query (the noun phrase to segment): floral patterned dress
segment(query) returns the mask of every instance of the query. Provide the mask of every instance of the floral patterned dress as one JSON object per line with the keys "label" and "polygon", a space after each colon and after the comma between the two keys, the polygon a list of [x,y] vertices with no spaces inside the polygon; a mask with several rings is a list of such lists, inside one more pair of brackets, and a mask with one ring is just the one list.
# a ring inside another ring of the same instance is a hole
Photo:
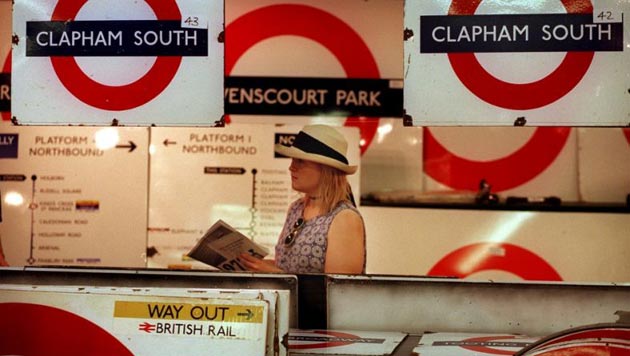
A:
{"label": "floral patterned dress", "polygon": [[325,215],[321,215],[304,222],[299,232],[295,238],[295,242],[288,247],[284,242],[286,236],[292,231],[296,221],[302,217],[305,203],[303,199],[299,199],[291,203],[283,229],[275,248],[275,257],[276,265],[287,273],[324,273],[327,245],[327,237],[330,226],[335,216],[341,211],[347,209],[352,209],[358,213],[358,210],[348,202],[341,202],[329,213]]}

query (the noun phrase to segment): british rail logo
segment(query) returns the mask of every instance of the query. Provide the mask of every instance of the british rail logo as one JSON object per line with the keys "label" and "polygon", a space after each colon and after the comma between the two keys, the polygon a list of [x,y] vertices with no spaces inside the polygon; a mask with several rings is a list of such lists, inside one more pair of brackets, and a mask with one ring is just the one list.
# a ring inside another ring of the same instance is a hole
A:
{"label": "british rail logo", "polygon": [[178,322],[160,322],[150,323],[146,321],[138,325],[138,330],[148,334],[184,336],[205,336],[228,337],[234,338],[238,336],[233,329],[233,326],[219,325],[209,324],[211,325],[194,324]]}

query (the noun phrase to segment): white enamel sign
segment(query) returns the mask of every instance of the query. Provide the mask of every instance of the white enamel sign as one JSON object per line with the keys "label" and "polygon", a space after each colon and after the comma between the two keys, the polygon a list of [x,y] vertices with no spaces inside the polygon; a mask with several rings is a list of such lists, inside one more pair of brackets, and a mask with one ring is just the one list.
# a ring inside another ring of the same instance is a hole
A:
{"label": "white enamel sign", "polygon": [[507,334],[439,333],[434,333],[428,332],[423,334],[418,346],[413,351],[424,356],[448,356],[452,355],[469,356],[498,355],[511,355],[536,341],[539,338],[521,335]]}
{"label": "white enamel sign", "polygon": [[358,356],[379,355],[391,355],[399,344],[407,335],[402,332],[372,331],[348,330],[306,330],[292,329],[288,336],[289,351],[294,355],[345,355],[350,356],[354,355]]}
{"label": "white enamel sign", "polygon": [[11,266],[45,265],[145,267],[148,170],[148,128],[80,127],[44,127],[4,126],[0,128],[0,178],[1,212],[0,236],[5,255]]}
{"label": "white enamel sign", "polygon": [[[202,290],[185,294],[162,288],[150,288],[143,292],[92,288],[51,287],[10,286],[5,285],[0,288],[0,309],[4,318],[0,325],[0,354],[99,354],[122,355],[171,355],[179,353],[224,356],[245,354],[254,356],[272,355],[267,349],[270,301],[248,297],[239,297],[238,291],[230,291],[224,296],[217,292],[208,294]],[[31,325],[36,325],[47,332],[35,332]]]}
{"label": "white enamel sign", "polygon": [[414,125],[421,126],[455,125],[548,126],[627,126],[630,121],[630,101],[628,95],[630,52],[630,26],[624,18],[630,11],[630,3],[626,1],[600,0],[552,1],[543,2],[515,1],[508,6],[503,2],[492,0],[470,2],[466,0],[436,1],[407,0],[405,4],[404,27],[405,45],[404,107]]}
{"label": "white enamel sign", "polygon": [[114,120],[126,125],[209,125],[223,116],[223,42],[220,35],[223,30],[223,1],[178,0],[156,1],[98,1],[80,2],[47,0],[43,1],[18,1],[14,6],[13,26],[17,41],[13,45],[13,100],[12,113],[20,123],[60,124],[65,123],[108,124]]}

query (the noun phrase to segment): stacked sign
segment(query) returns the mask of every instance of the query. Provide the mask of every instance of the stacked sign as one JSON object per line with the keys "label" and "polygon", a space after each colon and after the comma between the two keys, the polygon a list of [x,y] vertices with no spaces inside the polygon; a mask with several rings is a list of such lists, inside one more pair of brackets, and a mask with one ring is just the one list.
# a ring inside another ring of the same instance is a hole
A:
{"label": "stacked sign", "polygon": [[453,0],[450,4],[440,1],[407,1],[405,5],[405,59],[405,81],[404,106],[414,125],[455,125],[614,126],[627,126],[629,121],[630,106],[627,83],[630,73],[626,70],[630,59],[628,48],[628,28],[622,15],[630,9],[630,3],[607,0],[584,0],[537,3],[524,2],[507,8],[501,3]]}
{"label": "stacked sign", "polygon": [[181,0],[135,2],[128,1],[112,3],[103,1],[37,1],[36,6],[29,1],[15,3],[13,22],[15,35],[13,54],[14,69],[13,99],[13,114],[20,123],[109,123],[115,120],[124,124],[211,124],[220,119],[223,113],[222,93],[223,83],[223,43],[220,35],[223,29],[223,1]]}

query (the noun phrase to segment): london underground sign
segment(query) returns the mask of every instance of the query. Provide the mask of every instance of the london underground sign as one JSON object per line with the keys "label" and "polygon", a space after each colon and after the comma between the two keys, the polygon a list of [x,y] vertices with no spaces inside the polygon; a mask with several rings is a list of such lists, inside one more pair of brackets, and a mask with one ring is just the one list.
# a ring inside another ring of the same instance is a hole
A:
{"label": "london underground sign", "polygon": [[418,345],[413,351],[421,355],[432,356],[439,356],[456,355],[460,356],[473,355],[512,355],[516,352],[536,341],[538,339],[521,335],[509,334],[483,334],[461,333],[448,333],[439,332],[435,333],[424,333]]}
{"label": "london underground sign", "polygon": [[628,100],[627,85],[630,74],[624,69],[630,61],[629,44],[629,28],[624,21],[624,14],[630,10],[630,3],[605,0],[560,0],[533,5],[528,2],[517,2],[508,8],[492,0],[479,0],[469,1],[453,0],[447,5],[437,1],[409,1],[405,3],[405,50],[406,56],[404,106],[415,126],[450,125],[625,126],[629,123],[630,104]]}
{"label": "london underground sign", "polygon": [[404,338],[407,334],[400,332],[358,331],[352,330],[304,330],[292,329],[288,336],[288,348],[291,354],[322,355],[326,354],[335,355],[388,355],[392,353]]}
{"label": "london underground sign", "polygon": [[[260,42],[278,36],[285,36],[289,35],[302,37],[317,42],[330,51],[338,61],[349,79],[356,78],[381,78],[378,65],[373,55],[363,39],[346,23],[337,17],[323,10],[310,6],[294,4],[280,4],[263,7],[247,13],[230,23],[226,28],[226,35],[227,41],[225,58],[225,75],[230,76],[238,60],[251,48]],[[367,149],[375,135],[378,127],[378,117],[367,118],[355,116],[350,116],[346,119],[345,126],[359,127],[362,140],[366,143],[361,146],[362,153]],[[229,86],[226,93],[228,104],[231,93]],[[234,81],[239,79],[232,78],[228,80]]]}
{"label": "london underground sign", "polygon": [[534,179],[549,167],[559,156],[569,139],[571,128],[561,127],[538,127],[525,144],[507,155],[491,160],[474,160],[459,156],[451,151],[437,139],[430,129],[426,128],[424,132],[424,170],[427,175],[446,186],[456,189],[474,191],[478,189],[478,184],[482,179],[490,182],[494,191],[499,192],[518,187]]}
{"label": "london underground sign", "polygon": [[[479,272],[494,270],[507,272],[515,275],[524,280],[555,281],[561,281],[562,277],[558,273],[547,261],[534,253],[520,246],[508,243],[500,243],[480,242],[461,247],[451,252],[438,261],[427,274],[431,276],[447,276],[465,278]],[[504,252],[500,254],[492,253],[495,249]]]}
{"label": "london underground sign", "polygon": [[144,2],[121,1],[114,6],[103,1],[62,0],[57,2],[48,1],[35,12],[27,2],[16,4],[14,12],[14,26],[18,39],[13,51],[14,62],[13,75],[24,80],[16,80],[13,89],[13,114],[20,123],[109,123],[114,119],[126,125],[164,124],[168,125],[211,124],[223,115],[223,103],[220,95],[223,85],[223,43],[218,39],[223,27],[223,1],[166,1],[148,0]]}
{"label": "london underground sign", "polygon": [[89,354],[134,355],[131,351],[111,334],[95,323],[71,312],[51,306],[29,303],[0,303],[0,311],[4,317],[0,321],[0,354],[18,354],[22,355],[31,354]]}

